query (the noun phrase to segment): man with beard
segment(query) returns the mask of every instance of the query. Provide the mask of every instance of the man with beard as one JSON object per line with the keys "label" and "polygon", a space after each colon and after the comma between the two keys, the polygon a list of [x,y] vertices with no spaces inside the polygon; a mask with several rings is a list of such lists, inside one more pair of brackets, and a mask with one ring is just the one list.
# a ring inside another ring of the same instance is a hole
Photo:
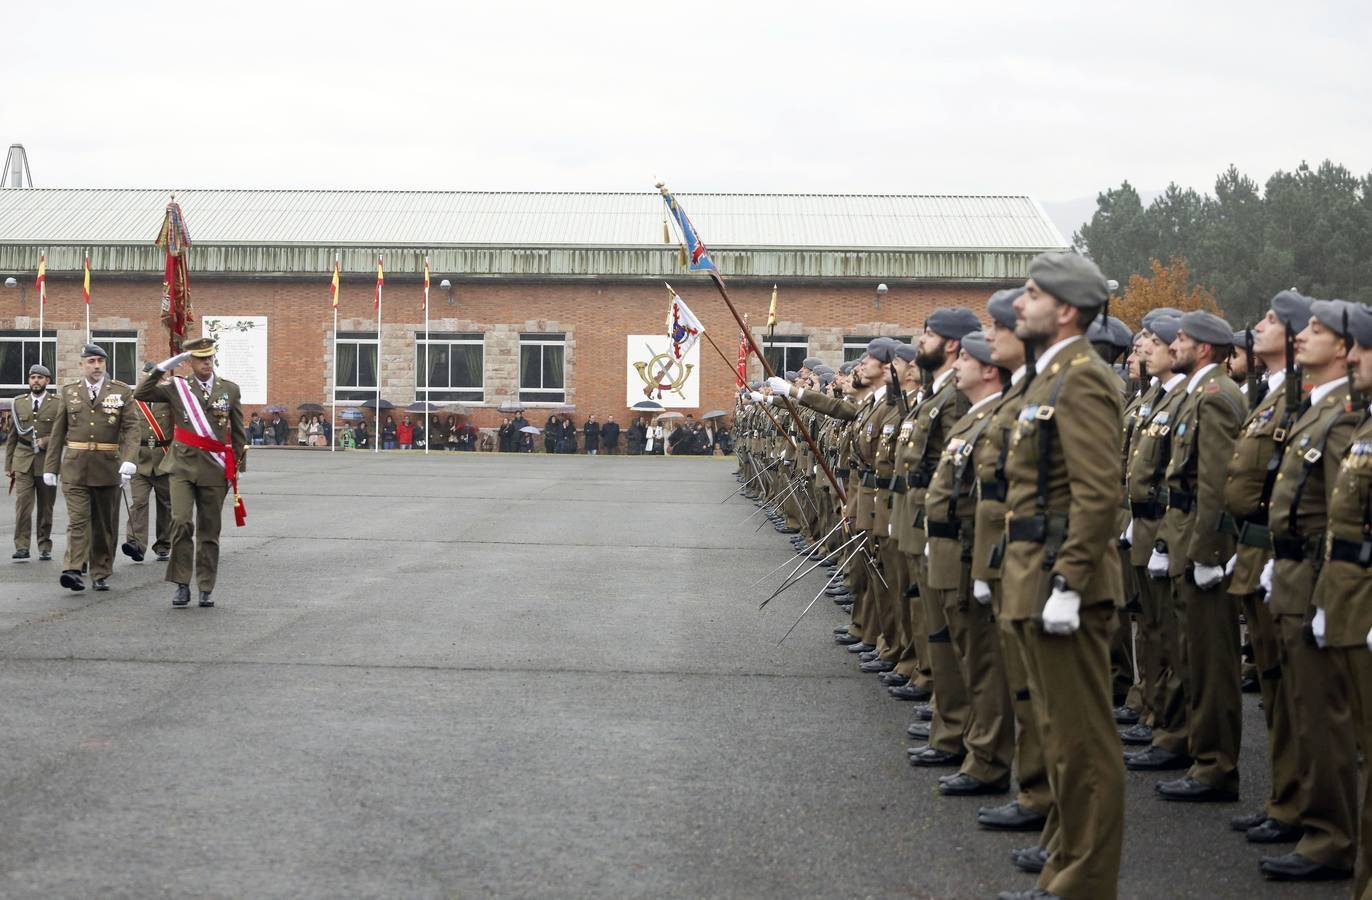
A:
{"label": "man with beard", "polygon": [[58,398],[46,390],[51,380],[51,371],[39,363],[29,368],[28,380],[31,393],[14,398],[11,429],[6,439],[5,469],[15,487],[15,550],[11,558],[18,560],[29,559],[36,510],[36,533],[40,560],[51,560],[53,512],[57,490],[44,483],[43,464],[48,441],[57,415]]}
{"label": "man with beard", "polygon": [[1002,611],[1015,627],[1024,654],[1032,704],[1041,730],[1056,823],[1036,890],[1000,894],[1009,900],[1056,896],[1114,900],[1118,895],[1118,875],[1123,836],[1124,771],[1112,715],[1109,653],[1123,588],[1119,566],[1110,564],[1119,490],[1122,403],[1117,376],[1092,349],[1083,335],[1108,298],[1105,279],[1093,262],[1072,252],[1043,253],[1032,261],[1024,293],[1015,301],[1017,333],[1036,360],[1036,373],[1027,388],[1007,454],[1007,545],[1003,569],[1005,599]]}

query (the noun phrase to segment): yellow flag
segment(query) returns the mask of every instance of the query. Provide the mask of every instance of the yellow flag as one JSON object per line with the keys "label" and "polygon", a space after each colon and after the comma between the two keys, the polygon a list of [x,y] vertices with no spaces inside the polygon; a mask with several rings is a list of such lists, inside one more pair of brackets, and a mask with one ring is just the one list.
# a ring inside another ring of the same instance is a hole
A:
{"label": "yellow flag", "polygon": [[339,260],[336,258],[332,277],[330,290],[332,305],[335,310],[338,306],[339,300],[340,276]]}
{"label": "yellow flag", "polygon": [[777,323],[777,319],[776,315],[777,309],[777,287],[774,283],[769,309],[767,324],[769,328],[774,327]]}

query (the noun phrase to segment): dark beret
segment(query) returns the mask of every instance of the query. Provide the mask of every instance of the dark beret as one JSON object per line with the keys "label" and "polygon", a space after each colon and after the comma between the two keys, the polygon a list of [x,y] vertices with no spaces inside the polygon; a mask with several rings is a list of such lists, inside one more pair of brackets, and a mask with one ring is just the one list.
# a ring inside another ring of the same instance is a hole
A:
{"label": "dark beret", "polygon": [[1251,332],[1246,330],[1238,330],[1233,333],[1233,346],[1237,347],[1246,348],[1251,337]]}
{"label": "dark beret", "polygon": [[823,364],[822,360],[816,357],[807,357],[802,362],[802,367],[811,369],[812,371]]}
{"label": "dark beret", "polygon": [[1315,319],[1341,337],[1345,336],[1345,330],[1343,322],[1345,311],[1349,316],[1351,329],[1352,304],[1344,300],[1336,299],[1332,300],[1314,300],[1311,305],[1311,318]]}
{"label": "dark beret", "polygon": [[1175,340],[1180,327],[1181,317],[1168,315],[1155,318],[1148,330],[1164,344],[1170,344]]}
{"label": "dark beret", "polygon": [[868,345],[865,352],[882,364],[889,364],[894,357],[894,349],[897,342],[888,338],[880,337],[872,340]]}
{"label": "dark beret", "polygon": [[820,373],[820,381],[823,386],[828,386],[832,384],[835,379],[835,373],[831,370]]}
{"label": "dark beret", "polygon": [[901,342],[897,342],[894,347],[893,352],[895,357],[909,363],[914,362],[917,354],[917,348],[912,344]]}
{"label": "dark beret", "polygon": [[106,351],[97,345],[88,342],[82,349],[80,356],[82,359],[93,357],[108,358]]}
{"label": "dark beret", "polygon": [[832,375],[835,371],[830,367],[822,364],[813,368],[814,374],[821,375],[828,374]]}
{"label": "dark beret", "polygon": [[1079,254],[1067,251],[1056,251],[1040,254],[1030,263],[1029,276],[1041,288],[1062,302],[1081,308],[1098,308],[1104,305],[1109,297],[1106,279],[1093,261]]}
{"label": "dark beret", "polygon": [[755,391],[760,389],[762,386],[762,380],[755,380],[750,382],[748,386],[750,389]]}
{"label": "dark beret", "polygon": [[784,376],[785,380],[790,381],[796,380],[797,376],[797,372],[789,370],[784,372]]}
{"label": "dark beret", "polygon": [[1012,304],[1025,292],[1023,286],[1011,289],[998,291],[992,295],[987,304],[988,313],[996,324],[1007,329],[1014,329],[1017,317]]}
{"label": "dark beret", "polygon": [[840,373],[846,375],[850,374],[856,366],[856,360],[843,362],[839,369]]}
{"label": "dark beret", "polygon": [[1142,319],[1142,326],[1144,330],[1152,331],[1151,322],[1157,318],[1163,316],[1167,316],[1179,318],[1183,314],[1181,310],[1170,307],[1159,307],[1146,312]]}
{"label": "dark beret", "polygon": [[1179,330],[1186,333],[1192,340],[1218,346],[1229,346],[1233,339],[1233,327],[1219,316],[1202,310],[1193,310],[1182,316],[1179,325]]}
{"label": "dark beret", "polygon": [[961,339],[964,335],[981,329],[981,323],[975,314],[969,309],[957,307],[944,307],[934,311],[926,321],[926,328],[947,339]]}
{"label": "dark beret", "polygon": [[1297,333],[1305,328],[1312,314],[1311,309],[1314,299],[1300,294],[1294,290],[1283,290],[1274,296],[1269,307],[1283,324],[1290,323],[1292,331]]}
{"label": "dark beret", "polygon": [[44,366],[36,363],[30,366],[28,371],[28,375],[38,374],[51,379],[52,377],[51,371]]}
{"label": "dark beret", "polygon": [[1086,333],[1088,341],[1095,343],[1104,343],[1120,349],[1127,349],[1131,346],[1133,337],[1127,326],[1120,319],[1113,317],[1098,317],[1093,320]]}
{"label": "dark beret", "polygon": [[1359,303],[1350,304],[1350,330],[1355,341],[1364,348],[1372,349],[1372,308]]}
{"label": "dark beret", "polygon": [[960,347],[971,357],[984,365],[992,365],[991,347],[984,332],[976,331],[963,336]]}

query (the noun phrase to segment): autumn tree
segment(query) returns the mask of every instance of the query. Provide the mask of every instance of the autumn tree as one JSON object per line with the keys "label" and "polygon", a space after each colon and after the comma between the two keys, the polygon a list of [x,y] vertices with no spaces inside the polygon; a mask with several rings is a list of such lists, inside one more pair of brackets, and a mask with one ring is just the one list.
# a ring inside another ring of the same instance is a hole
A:
{"label": "autumn tree", "polygon": [[1131,275],[1121,297],[1111,302],[1110,315],[1118,317],[1128,325],[1132,331],[1139,331],[1144,313],[1159,307],[1172,307],[1185,311],[1200,309],[1219,314],[1219,306],[1213,293],[1204,287],[1192,284],[1189,264],[1183,257],[1173,257],[1166,266],[1156,259],[1149,260],[1150,274],[1146,276],[1138,274]]}

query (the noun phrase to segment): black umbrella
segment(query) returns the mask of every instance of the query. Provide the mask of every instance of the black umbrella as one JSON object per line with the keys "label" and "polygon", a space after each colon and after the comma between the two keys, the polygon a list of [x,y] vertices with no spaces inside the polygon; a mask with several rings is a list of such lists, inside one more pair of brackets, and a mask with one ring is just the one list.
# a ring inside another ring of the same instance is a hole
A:
{"label": "black umbrella", "polygon": [[665,409],[664,405],[651,400],[643,400],[634,404],[629,408],[648,411],[660,411]]}
{"label": "black umbrella", "polygon": [[[263,411],[270,413],[286,413],[289,409],[285,406],[280,404],[270,404],[272,405],[265,406]],[[310,410],[314,412],[322,412],[322,408],[318,410]]]}
{"label": "black umbrella", "polygon": [[359,409],[350,407],[339,412],[338,416],[340,419],[349,420],[364,419],[364,415]]}
{"label": "black umbrella", "polygon": [[442,410],[442,406],[426,401],[415,401],[406,407],[406,411],[416,413],[427,413],[438,412]]}
{"label": "black umbrella", "polygon": [[702,415],[701,419],[706,420],[725,417],[728,414],[722,410],[711,410]]}
{"label": "black umbrella", "polygon": [[[323,405],[316,403],[305,403],[298,406],[297,410],[301,412],[322,413],[325,411]],[[284,407],[280,411],[285,412]]]}
{"label": "black umbrella", "polygon": [[501,402],[498,408],[499,412],[503,413],[522,412],[525,407],[517,401],[511,400],[506,400]]}
{"label": "black umbrella", "polygon": [[369,399],[360,404],[364,408],[387,410],[395,408],[395,405],[390,401],[383,399],[379,400],[373,399]]}

